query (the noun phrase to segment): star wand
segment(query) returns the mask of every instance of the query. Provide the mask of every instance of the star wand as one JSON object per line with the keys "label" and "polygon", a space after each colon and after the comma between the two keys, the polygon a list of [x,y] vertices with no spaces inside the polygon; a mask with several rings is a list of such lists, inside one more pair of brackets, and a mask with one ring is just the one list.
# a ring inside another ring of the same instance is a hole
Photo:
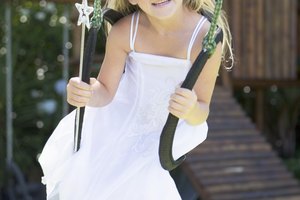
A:
{"label": "star wand", "polygon": [[[101,0],[94,0],[94,8],[87,6],[87,0],[83,0],[82,4],[75,3],[75,5],[79,12],[80,13],[78,21],[78,25],[82,24],[81,50],[80,59],[80,65],[79,76],[82,81],[89,84],[90,79],[91,63],[92,63],[96,45],[98,32],[100,29],[104,18],[107,21],[112,25],[124,16],[122,14],[110,9],[106,9],[102,10],[101,5]],[[85,109],[84,107],[81,107],[76,110],[75,124],[74,135],[74,152],[77,152],[80,148],[83,121]],[[86,45],[84,44],[85,26],[89,29]],[[93,11],[93,16],[91,19],[91,25],[89,22],[89,16]]]}
{"label": "star wand", "polygon": [[[81,43],[80,61],[79,76],[80,80],[84,82],[89,84],[91,65],[93,57],[95,51],[95,47],[96,43],[98,30],[100,29],[102,21],[101,8],[101,3],[99,0],[95,0],[94,4],[94,8],[87,5],[87,0],[83,0],[82,4],[76,3],[75,5],[79,13],[78,26],[82,24]],[[74,136],[74,152],[76,152],[80,149],[80,145],[82,130],[83,120],[85,109],[85,107],[78,107],[76,111],[75,123]],[[87,41],[85,46],[85,28],[86,26],[89,30]],[[90,24],[89,20],[89,16],[94,10],[94,13]]]}

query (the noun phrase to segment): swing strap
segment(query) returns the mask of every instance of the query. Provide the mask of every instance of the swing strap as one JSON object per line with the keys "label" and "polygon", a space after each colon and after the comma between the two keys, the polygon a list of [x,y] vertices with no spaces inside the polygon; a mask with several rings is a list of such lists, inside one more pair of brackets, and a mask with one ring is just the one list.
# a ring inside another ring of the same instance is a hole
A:
{"label": "swing strap", "polygon": [[[223,0],[216,0],[214,12],[211,21],[210,29],[209,30],[203,41],[203,46],[202,50],[197,57],[186,77],[181,87],[192,90],[201,72],[207,61],[211,56],[214,52],[217,44],[223,40],[223,33],[220,28],[217,27],[217,21],[221,12],[222,4]],[[163,128],[160,138],[159,151],[159,155],[161,166],[166,170],[170,171],[174,169],[180,165],[184,161],[186,157],[185,155],[181,157],[177,160],[174,160],[172,152],[173,147],[173,143],[176,129],[179,119],[175,116],[170,113],[168,117],[165,125]]]}
{"label": "swing strap", "polygon": [[124,17],[123,14],[122,14],[119,12],[115,10],[108,8],[104,8],[102,12],[103,16],[104,19],[112,25],[113,25],[119,20]]}
{"label": "swing strap", "polygon": [[[178,122],[178,118],[170,113],[160,136],[159,153],[160,162],[163,168],[169,171],[174,169],[178,166],[184,161],[186,157],[185,155],[181,157],[177,160],[174,160],[172,154],[172,150],[175,133]],[[199,75],[210,56],[210,52],[205,49],[200,52],[188,73],[181,87],[192,90],[193,87],[197,80]],[[223,32],[219,28],[213,41],[217,44],[223,40]]]}

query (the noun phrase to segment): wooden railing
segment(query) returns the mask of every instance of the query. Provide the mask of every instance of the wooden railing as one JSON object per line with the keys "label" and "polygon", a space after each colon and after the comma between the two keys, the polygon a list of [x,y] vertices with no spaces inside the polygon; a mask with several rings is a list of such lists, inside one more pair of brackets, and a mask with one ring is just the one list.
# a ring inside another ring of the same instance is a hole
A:
{"label": "wooden railing", "polygon": [[224,5],[229,21],[233,37],[233,45],[236,61],[234,69],[232,72],[234,79],[247,80],[293,80],[297,79],[297,0],[225,0]]}

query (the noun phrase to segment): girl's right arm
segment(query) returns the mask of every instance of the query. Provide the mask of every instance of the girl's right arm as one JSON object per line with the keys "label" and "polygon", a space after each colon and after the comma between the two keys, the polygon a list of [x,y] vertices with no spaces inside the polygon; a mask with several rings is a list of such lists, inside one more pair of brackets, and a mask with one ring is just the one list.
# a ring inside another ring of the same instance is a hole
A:
{"label": "girl's right arm", "polygon": [[129,39],[129,25],[130,21],[128,17],[124,17],[126,18],[119,20],[121,21],[114,25],[109,33],[107,40],[105,54],[101,69],[97,78],[98,79],[92,78],[90,80],[90,84],[87,84],[81,81],[80,81],[78,77],[71,78],[67,86],[67,99],[68,103],[74,106],[78,107],[82,107],[87,105],[94,107],[101,107],[109,104],[112,100],[116,92],[122,75],[124,70],[125,62],[127,56],[129,51],[129,47],[128,43]]}

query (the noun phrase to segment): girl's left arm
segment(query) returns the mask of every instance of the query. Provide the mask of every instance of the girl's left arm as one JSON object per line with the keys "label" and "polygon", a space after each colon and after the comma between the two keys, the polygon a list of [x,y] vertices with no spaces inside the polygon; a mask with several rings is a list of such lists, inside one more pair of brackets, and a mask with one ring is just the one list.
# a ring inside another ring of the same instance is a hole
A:
{"label": "girl's left arm", "polygon": [[203,68],[200,74],[192,91],[187,89],[181,88],[177,88],[174,94],[172,94],[170,99],[169,106],[169,112],[181,119],[185,119],[187,123],[193,125],[197,125],[203,123],[208,118],[209,112],[209,107],[211,100],[212,94],[214,89],[220,66],[221,62],[222,50],[222,46],[220,42],[216,48],[215,52],[207,62]]}

